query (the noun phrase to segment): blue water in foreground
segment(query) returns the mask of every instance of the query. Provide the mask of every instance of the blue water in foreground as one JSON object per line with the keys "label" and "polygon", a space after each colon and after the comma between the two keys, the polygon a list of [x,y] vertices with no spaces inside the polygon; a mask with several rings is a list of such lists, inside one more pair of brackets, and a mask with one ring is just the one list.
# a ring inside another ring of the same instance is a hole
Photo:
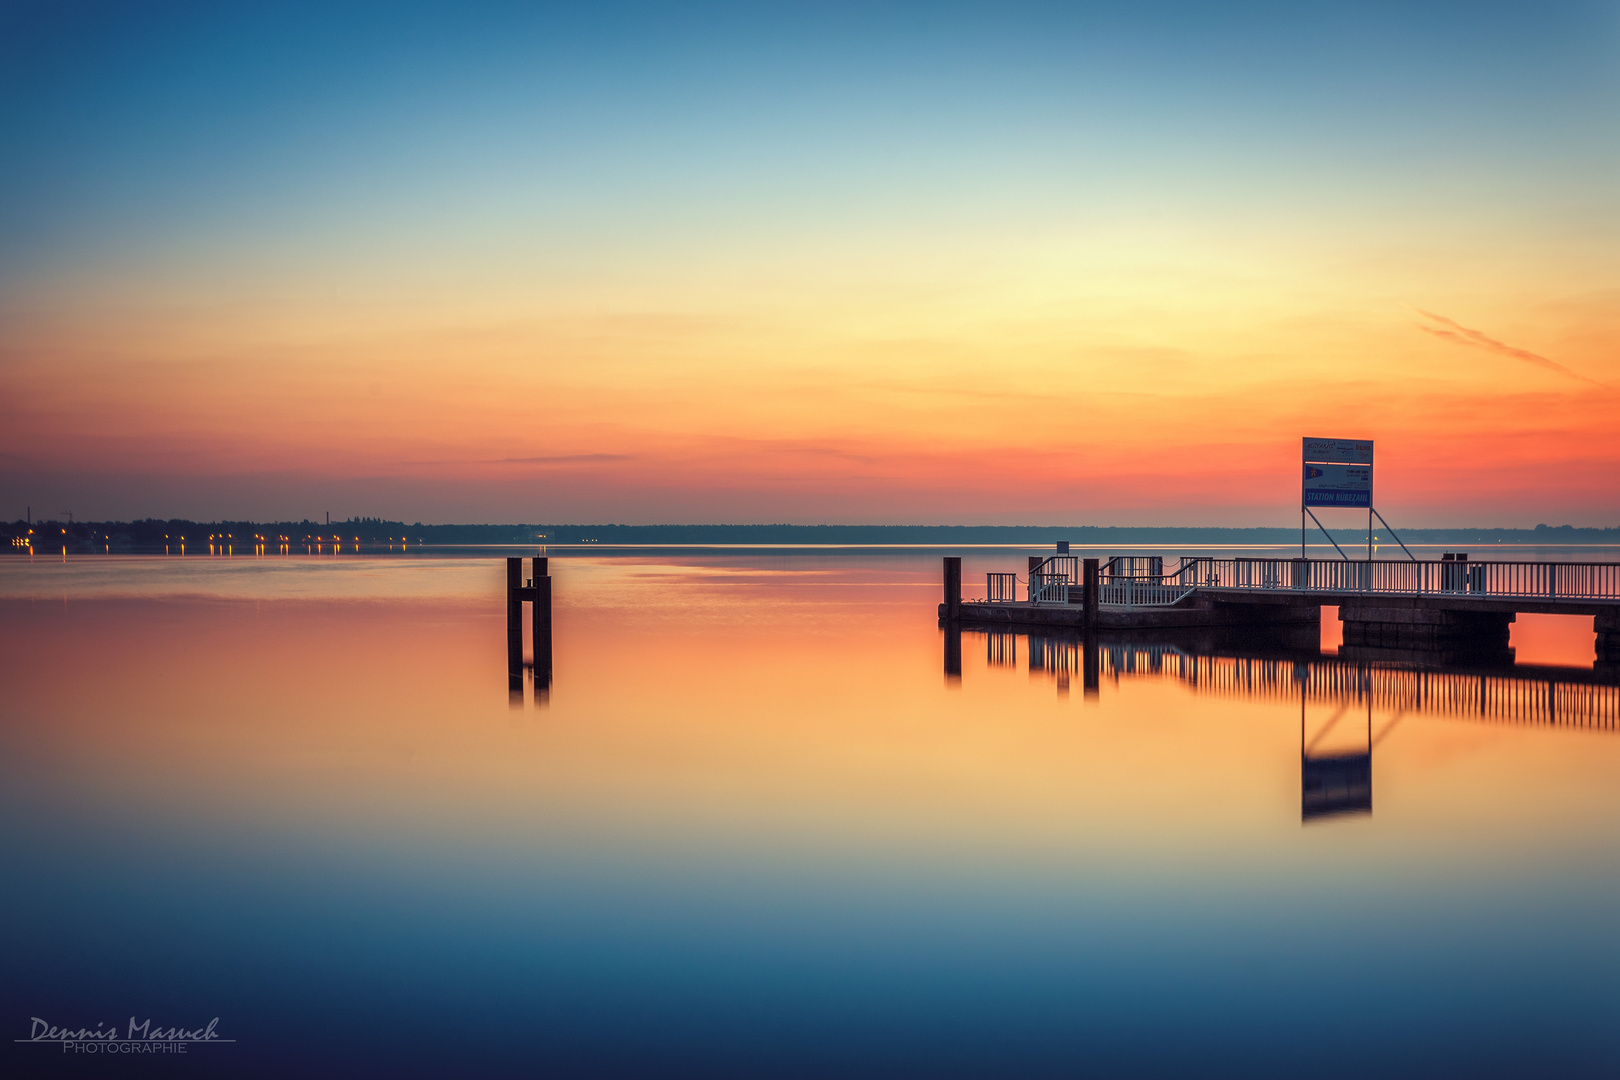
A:
{"label": "blue water in foreground", "polygon": [[[1411,708],[1380,696],[1311,697],[1239,657],[1219,660],[1220,684],[1116,650],[1092,694],[1026,635],[963,635],[961,676],[943,671],[936,553],[657,554],[556,559],[555,683],[511,693],[506,682],[499,564],[486,560],[0,562],[0,949],[0,1017],[12,1076],[1613,1076],[1620,1066],[1620,740],[1614,694],[1570,641],[1559,714],[1481,712],[1467,702]],[[222,1039],[170,1055],[86,1054],[28,1040],[33,1017],[61,1026],[216,1026]],[[1302,820],[1302,754],[1371,754],[1368,809]],[[1310,658],[1267,646],[1277,672]],[[1490,687],[1543,687],[1502,673]]]}

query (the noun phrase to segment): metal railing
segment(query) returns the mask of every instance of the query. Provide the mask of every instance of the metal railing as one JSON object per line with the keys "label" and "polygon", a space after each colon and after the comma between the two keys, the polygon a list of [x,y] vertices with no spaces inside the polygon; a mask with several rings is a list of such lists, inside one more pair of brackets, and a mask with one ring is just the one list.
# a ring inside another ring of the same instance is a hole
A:
{"label": "metal railing", "polygon": [[1567,563],[1339,560],[1184,557],[1175,572],[1156,577],[1141,576],[1133,580],[1201,588],[1353,592],[1400,595],[1468,595],[1484,597],[1620,601],[1620,563]]}
{"label": "metal railing", "polygon": [[1080,557],[1068,555],[1055,555],[1045,559],[1031,568],[1031,573],[1039,573],[1045,575],[1064,575],[1071,584],[1079,584],[1082,579],[1082,565]]}
{"label": "metal railing", "polygon": [[[1111,607],[1158,607],[1178,605],[1196,590],[1245,590],[1379,596],[1464,596],[1484,598],[1620,603],[1620,563],[1469,561],[1460,558],[1422,561],[1265,558],[1182,557],[1178,566],[1166,573],[1160,556],[1120,557],[1111,559],[1099,569],[1099,604]],[[1057,555],[1042,560],[1029,569],[1027,598],[1031,604],[1067,604],[1079,601],[1082,562],[1077,556]],[[1011,573],[988,573],[985,599],[991,603],[1017,603],[1018,576]]]}
{"label": "metal railing", "polygon": [[987,574],[987,587],[986,594],[987,602],[994,603],[1005,603],[1016,602],[1017,577],[1015,573],[998,573],[992,572]]}
{"label": "metal railing", "polygon": [[[1099,605],[1132,608],[1174,606],[1194,591],[1186,584],[1164,577],[1162,556],[1135,557],[1123,556],[1110,559],[1105,567],[1099,567]],[[1081,581],[1082,562],[1078,556],[1056,555],[1041,561],[1029,570],[1029,598],[1031,603],[1069,603]]]}
{"label": "metal railing", "polygon": [[1163,556],[1114,556],[1099,568],[1100,581],[1106,583],[1118,578],[1137,580],[1157,580],[1163,576]]}
{"label": "metal railing", "polygon": [[1070,578],[1063,573],[1044,572],[1040,570],[1031,570],[1029,574],[1028,594],[1031,604],[1049,603],[1068,604]]}
{"label": "metal railing", "polygon": [[1194,592],[1194,588],[1178,584],[1161,584],[1158,578],[1139,580],[1121,576],[1111,581],[1099,582],[1099,605],[1105,605],[1128,608],[1173,606]]}
{"label": "metal railing", "polygon": [[1028,597],[1031,604],[1049,603],[1068,604],[1070,596],[1070,586],[1080,582],[1080,558],[1068,555],[1054,555],[1029,568]]}

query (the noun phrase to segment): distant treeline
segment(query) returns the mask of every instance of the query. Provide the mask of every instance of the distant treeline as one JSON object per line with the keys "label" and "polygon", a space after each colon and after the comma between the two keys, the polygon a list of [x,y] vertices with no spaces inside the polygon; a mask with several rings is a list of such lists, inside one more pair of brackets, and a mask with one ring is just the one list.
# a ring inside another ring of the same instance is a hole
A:
{"label": "distant treeline", "polygon": [[[535,525],[553,543],[592,542],[607,544],[899,544],[950,545],[1050,543],[1062,540],[1078,545],[1173,544],[1230,545],[1296,544],[1300,535],[1298,528],[1269,528],[1068,526],[717,525]],[[1620,527],[1588,528],[1542,525],[1532,529],[1401,529],[1400,536],[1409,543],[1620,543]],[[1347,530],[1334,535],[1365,538],[1365,532]],[[1321,534],[1312,532],[1311,543],[1322,543]],[[1379,529],[1374,535],[1387,540],[1387,532]]]}
{"label": "distant treeline", "polygon": [[[1297,528],[1127,527],[1080,526],[690,525],[529,525],[428,525],[355,517],[338,523],[153,520],[128,522],[19,521],[0,526],[10,551],[30,541],[36,550],[143,552],[186,549],[187,553],[207,552],[211,543],[245,551],[262,541],[274,549],[284,543],[293,550],[334,541],[371,547],[399,543],[438,546],[522,544],[682,545],[686,544],[735,545],[914,545],[1049,544],[1063,539],[1074,544],[1110,546],[1179,544],[1252,546],[1298,542]],[[1620,527],[1584,528],[1540,525],[1532,529],[1402,529],[1400,535],[1407,543],[1441,544],[1543,543],[1552,544],[1620,543]],[[1361,542],[1365,536],[1360,530],[1336,533],[1341,542]],[[1387,532],[1378,529],[1374,535],[1387,542]],[[1311,543],[1321,543],[1321,534],[1312,532]]]}

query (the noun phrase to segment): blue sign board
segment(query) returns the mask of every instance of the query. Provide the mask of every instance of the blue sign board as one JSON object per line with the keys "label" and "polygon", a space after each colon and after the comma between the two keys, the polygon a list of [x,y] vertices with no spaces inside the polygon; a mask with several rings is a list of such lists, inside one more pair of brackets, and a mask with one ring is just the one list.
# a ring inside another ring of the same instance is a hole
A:
{"label": "blue sign board", "polygon": [[1303,469],[1303,505],[1330,507],[1370,507],[1372,503],[1372,466],[1319,463],[1305,463]]}

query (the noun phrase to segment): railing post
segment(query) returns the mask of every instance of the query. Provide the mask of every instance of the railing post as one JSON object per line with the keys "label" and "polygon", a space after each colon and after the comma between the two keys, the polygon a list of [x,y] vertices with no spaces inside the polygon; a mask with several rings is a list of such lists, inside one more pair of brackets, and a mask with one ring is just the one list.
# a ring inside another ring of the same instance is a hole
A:
{"label": "railing post", "polygon": [[961,557],[944,557],[943,563],[945,620],[953,623],[959,621],[961,613]]}
{"label": "railing post", "polygon": [[1083,561],[1083,596],[1085,628],[1088,633],[1095,633],[1098,623],[1099,591],[1099,564],[1097,558],[1088,558]]}

